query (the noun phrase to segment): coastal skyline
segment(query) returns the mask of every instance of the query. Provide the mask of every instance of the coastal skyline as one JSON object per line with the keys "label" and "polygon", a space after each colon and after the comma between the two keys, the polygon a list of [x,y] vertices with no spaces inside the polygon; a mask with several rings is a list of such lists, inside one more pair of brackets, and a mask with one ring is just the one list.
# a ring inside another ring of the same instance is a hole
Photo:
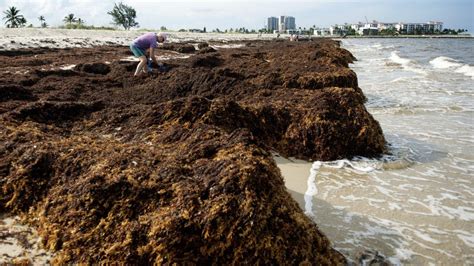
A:
{"label": "coastal skyline", "polygon": [[[416,22],[443,21],[445,28],[466,29],[472,33],[474,21],[474,4],[470,1],[465,0],[445,1],[395,1],[391,0],[375,1],[364,0],[354,1],[271,1],[198,1],[139,1],[125,0],[121,2],[135,8],[137,12],[137,20],[142,28],[158,28],[165,25],[168,29],[193,28],[221,29],[245,27],[249,29],[259,29],[265,27],[267,17],[284,15],[295,16],[297,27],[326,27],[337,24],[362,22],[376,20],[384,22]],[[63,18],[68,14],[72,13],[85,20],[86,24],[98,26],[110,26],[111,18],[107,13],[117,1],[109,0],[102,1],[84,0],[0,0],[0,10],[5,10],[11,6],[16,6],[30,23],[34,25],[39,25],[38,16],[45,16],[47,23],[52,27],[63,25]]]}

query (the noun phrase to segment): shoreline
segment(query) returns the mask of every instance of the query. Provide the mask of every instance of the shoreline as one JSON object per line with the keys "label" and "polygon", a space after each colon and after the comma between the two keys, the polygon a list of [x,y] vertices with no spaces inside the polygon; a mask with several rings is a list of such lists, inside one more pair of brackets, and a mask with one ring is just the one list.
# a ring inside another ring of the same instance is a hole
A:
{"label": "shoreline", "polygon": [[[144,32],[137,30],[123,31],[125,30],[98,30],[46,28],[0,28],[0,51],[5,50],[36,48],[68,48],[91,47],[114,45],[128,46],[131,41]],[[274,39],[287,40],[290,35],[282,33],[278,39],[276,34],[261,34],[256,33],[252,34],[232,33],[202,33],[180,32],[169,32],[169,43],[194,42],[222,42],[251,41],[274,40]],[[473,36],[446,35],[403,35],[399,36],[345,36],[346,39],[473,39]],[[310,36],[310,40],[329,39],[344,39],[342,36]],[[302,40],[306,42],[308,37],[303,36]]]}
{"label": "shoreline", "polygon": [[[226,132],[231,132],[234,125],[247,126],[254,126],[256,122],[246,123],[248,112],[241,112],[241,106],[254,106],[256,102],[251,99],[244,102],[213,101],[207,101],[199,97],[182,101],[173,99],[167,104],[154,105],[153,100],[162,101],[155,95],[163,93],[169,93],[167,83],[163,77],[172,77],[179,86],[173,85],[172,88],[184,88],[190,83],[181,81],[178,75],[171,75],[176,71],[187,74],[187,68],[197,70],[189,72],[190,82],[198,84],[204,80],[216,81],[216,76],[225,79],[212,84],[228,84],[219,88],[224,89],[231,84],[239,84],[237,78],[243,75],[248,75],[241,69],[252,69],[256,64],[267,65],[278,63],[286,54],[276,56],[274,50],[263,50],[263,53],[255,53],[253,46],[260,49],[271,42],[264,41],[240,41],[238,45],[232,40],[226,40],[219,43],[207,42],[208,47],[200,49],[205,43],[198,41],[192,41],[185,44],[174,43],[160,50],[160,57],[171,69],[171,73],[161,73],[142,80],[134,79],[127,76],[134,67],[133,63],[124,59],[128,52],[127,48],[116,45],[106,44],[83,48],[51,49],[20,47],[24,51],[0,52],[1,57],[18,61],[18,66],[12,66],[7,63],[11,60],[2,60],[4,73],[9,71],[10,75],[4,75],[5,80],[17,85],[8,88],[7,94],[0,94],[5,99],[13,96],[13,101],[4,101],[5,105],[0,105],[0,113],[13,108],[19,103],[24,103],[33,109],[19,107],[20,112],[15,116],[3,115],[10,118],[5,123],[16,122],[8,130],[14,130],[19,124],[25,131],[18,136],[25,135],[34,141],[30,144],[37,146],[38,150],[33,150],[16,142],[11,142],[16,148],[23,149],[29,154],[29,158],[40,158],[38,162],[18,161],[15,156],[6,157],[8,161],[12,159],[16,165],[20,165],[24,169],[37,168],[41,173],[49,171],[43,166],[50,162],[54,169],[71,169],[75,163],[68,160],[70,156],[75,156],[80,163],[87,167],[75,169],[83,171],[94,169],[97,179],[89,180],[83,175],[73,176],[83,181],[84,187],[79,188],[74,185],[72,189],[82,202],[84,194],[77,191],[93,192],[98,190],[106,193],[110,190],[127,187],[129,192],[140,192],[133,189],[135,182],[143,182],[142,176],[158,176],[146,169],[150,163],[158,164],[158,168],[162,167],[160,161],[165,162],[173,157],[165,154],[171,154],[174,150],[169,150],[163,153],[163,144],[159,144],[159,139],[165,137],[169,139],[176,135],[190,134],[189,125],[197,125],[195,119],[189,123],[188,118],[199,119],[204,112],[207,122],[225,121],[218,126],[226,128]],[[391,262],[395,264],[406,263],[419,263],[424,261],[418,256],[409,257],[410,253],[397,253],[406,250],[420,250],[409,245],[422,240],[416,239],[421,233],[436,239],[434,244],[428,240],[425,245],[436,247],[436,241],[445,241],[444,236],[433,235],[424,229],[415,227],[419,217],[406,218],[404,213],[399,210],[405,209],[405,205],[411,210],[422,215],[426,210],[416,204],[400,203],[395,200],[385,199],[386,191],[395,190],[403,196],[403,186],[398,190],[397,178],[392,176],[392,179],[386,177],[401,171],[410,171],[404,167],[410,162],[404,160],[392,162],[375,162],[376,164],[383,163],[383,173],[372,173],[368,175],[361,175],[352,171],[350,166],[343,170],[330,170],[331,163],[325,164],[318,168],[316,177],[311,179],[310,172],[313,160],[304,161],[280,155],[275,152],[268,152],[262,160],[256,159],[246,167],[253,167],[253,164],[270,166],[270,171],[264,173],[280,173],[278,179],[283,178],[284,188],[279,187],[278,191],[285,190],[289,193],[292,204],[298,206],[318,227],[328,238],[332,243],[336,243],[333,247],[351,261],[362,263],[362,258],[367,258],[372,253],[372,258],[377,259],[384,255]],[[216,172],[216,168],[205,166],[210,162],[217,162],[229,153],[218,151],[219,156],[213,157],[214,152],[220,149],[221,140],[215,138],[212,143],[199,141],[203,135],[197,135],[196,140],[189,149],[179,152],[188,154],[185,162],[189,163],[188,159],[197,154],[202,157],[194,166],[191,158],[191,166],[187,169],[181,168],[182,163],[178,160],[168,164],[173,167],[166,168],[166,171],[174,171],[179,168],[178,175],[201,168],[206,170],[200,172],[202,176]],[[265,72],[269,67],[255,68],[258,78],[252,80],[254,84],[264,84],[258,86],[278,86],[280,77],[284,81],[293,77],[271,74],[280,71],[268,71],[269,75],[265,77]],[[383,58],[388,58],[391,49],[380,49],[380,44],[364,47],[368,43],[375,43],[369,40],[365,43],[360,36],[360,42],[346,40],[349,43],[363,43],[358,47],[365,52],[354,54],[358,59],[371,58],[364,53],[375,52],[384,53]],[[160,111],[151,111],[151,109],[157,110],[166,109],[177,116],[164,115],[170,119],[179,119],[169,123],[165,122],[164,126],[150,134],[145,134],[149,127],[142,127],[142,123],[163,123],[158,119],[165,114]],[[275,125],[271,132],[279,132],[281,119],[274,120],[272,116],[285,113],[275,112],[277,105],[256,112],[259,116]],[[261,156],[255,148],[251,153],[231,158],[234,164],[227,164],[221,169],[234,169],[233,178],[240,173],[241,165],[234,163],[248,156]],[[47,238],[59,238],[69,240],[63,235],[48,235],[52,227],[44,227],[44,223],[38,224],[35,217],[29,217],[29,224],[33,226],[39,226],[41,236]],[[122,99],[131,99],[139,108],[124,108],[121,100],[114,106],[110,105],[103,109],[100,104],[107,104],[109,100],[117,101],[116,94],[123,95]],[[255,58],[251,63],[239,64],[249,66],[246,68],[230,66],[224,71],[215,71],[222,67],[221,63],[242,60],[242,57]],[[212,186],[212,191],[227,196],[236,191],[237,185],[229,180],[225,187]],[[331,40],[322,40],[314,38],[310,43],[298,43],[284,42],[281,49],[287,49],[283,46],[301,47],[306,46],[316,47],[320,44]],[[359,75],[360,68],[366,69],[369,65],[366,60],[361,60],[351,67],[361,79],[365,80],[367,71]],[[410,226],[414,226],[411,233],[405,234],[398,230],[404,226],[391,216],[395,213],[401,219],[407,221]],[[320,59],[334,56],[333,50],[328,47],[329,51],[325,53],[317,50],[318,66],[331,62]],[[195,217],[191,210],[179,213],[183,208],[182,204],[179,208],[172,207],[175,214],[180,215],[184,219],[188,217]],[[432,224],[442,232],[449,232],[445,222],[437,219]],[[266,103],[271,99],[273,90],[264,90],[253,97],[264,97]],[[233,139],[237,138],[247,146],[245,131],[234,131]],[[13,173],[15,168],[9,168],[9,161],[5,164],[0,163],[0,178],[2,173]],[[107,174],[110,168],[116,173],[127,175],[125,179],[110,178]],[[448,215],[455,215],[455,205],[443,204],[440,208],[445,206],[452,209],[441,209],[442,213],[449,211]],[[315,76],[310,74],[294,80],[291,86],[298,86],[304,82],[306,78]],[[382,70],[387,69],[403,71],[401,67],[397,65],[388,64],[380,66]],[[317,185],[318,194],[308,193],[308,182],[312,185],[314,180]],[[460,236],[450,235],[448,236],[462,238],[457,240],[449,239],[447,243],[461,243],[467,235],[463,232]],[[55,113],[69,113],[68,109],[81,114],[75,115],[56,118]],[[288,99],[300,102],[305,99],[294,99],[281,94],[285,97],[274,98],[281,103],[286,103]],[[62,142],[57,142],[54,132],[63,132],[67,135]],[[455,41],[429,41],[430,45],[441,45],[455,43]],[[125,227],[135,234],[143,231],[132,231],[140,225],[126,223]],[[402,40],[397,42],[402,48],[406,42],[421,44],[426,42],[421,40],[412,42]],[[194,175],[173,184],[179,189],[178,182],[193,182]],[[127,204],[120,207],[125,212],[114,218],[119,220],[128,211]],[[175,126],[182,118],[187,124],[185,129]],[[119,199],[126,203],[138,200],[129,196]],[[177,51],[183,51],[194,46],[197,50],[193,52],[184,54]],[[56,247],[57,242],[47,240],[48,248],[52,249]],[[257,182],[261,186],[266,186],[267,182],[250,178],[250,182]],[[90,183],[103,182],[102,178],[108,181],[104,184],[92,188]],[[257,200],[251,204],[257,204],[261,201],[266,202],[272,201],[257,196]],[[97,119],[104,121],[114,122],[108,126],[98,124]],[[54,145],[47,147],[42,139],[47,137]],[[61,146],[59,153],[67,155],[59,159],[55,156],[58,151],[56,146]],[[121,163],[123,168],[118,170],[116,164],[110,162],[110,159]],[[88,155],[96,156],[97,163],[87,160]],[[58,197],[47,195],[50,203],[54,203]],[[96,210],[103,211],[103,203],[92,207]],[[100,146],[95,152],[100,155],[90,154],[90,149],[95,149],[96,144]],[[304,84],[314,85],[315,79],[307,79]],[[199,181],[192,184],[197,189],[205,182]],[[105,98],[98,93],[104,94],[113,93],[108,95],[102,103],[95,101]],[[95,194],[91,194],[94,201],[104,200]],[[36,135],[30,136],[27,128],[33,128]],[[200,72],[203,78],[197,79],[192,73]],[[209,132],[209,125],[202,127],[198,125],[204,132]],[[37,104],[37,100],[46,99],[45,105]],[[300,141],[296,140],[287,143],[299,146]],[[177,191],[163,191],[163,197]],[[211,194],[205,192],[197,194],[209,198]],[[127,116],[141,118],[135,123]],[[465,46],[469,46],[470,41],[458,41]],[[105,110],[112,110],[116,107],[121,107],[117,112],[110,112]],[[71,131],[67,133],[63,127],[70,125]],[[84,141],[88,149],[76,144]],[[82,231],[72,228],[77,235],[81,236]],[[297,130],[305,125],[298,124],[292,129]],[[415,193],[413,199],[418,200],[424,200]],[[384,42],[376,42],[382,43],[383,47],[394,47]],[[212,132],[221,132],[219,128],[212,127]],[[83,137],[75,140],[76,133],[80,133]],[[90,211],[86,211],[83,217],[89,218]],[[270,191],[276,198],[280,195],[275,191]],[[285,200],[279,200],[280,204],[286,207]],[[305,210],[314,210],[314,217]],[[118,236],[116,243],[123,243],[122,239]],[[399,242],[407,237],[411,242]],[[112,251],[117,246],[112,246],[105,251]],[[41,216],[45,219],[56,219],[56,217],[50,217]],[[67,212],[75,218],[79,214]],[[69,232],[70,227],[64,226],[65,232]],[[107,206],[113,206],[113,201],[107,202]],[[272,180],[274,178],[266,176],[264,180]],[[146,152],[147,156],[142,157],[140,152]],[[259,171],[261,168],[251,168],[252,171]],[[105,81],[111,88],[103,87]],[[162,90],[155,90],[157,83]],[[102,148],[109,152],[102,155]],[[169,127],[175,127],[177,131],[171,131]],[[309,130],[310,135],[314,137],[314,131]],[[129,145],[141,151],[137,153]],[[457,251],[450,250],[451,254],[458,254]],[[231,51],[223,48],[238,48]],[[297,87],[290,90],[300,92]],[[156,154],[154,144],[160,152]],[[146,180],[147,184],[153,184],[151,180]],[[183,220],[176,220],[176,224],[180,224]],[[283,110],[295,110],[295,108],[286,108]],[[330,132],[324,135],[336,136]],[[414,180],[408,179],[410,183],[414,185]],[[146,215],[140,214],[142,218],[147,219]],[[54,112],[49,112],[47,108],[52,108]],[[30,112],[30,117],[22,116]],[[292,136],[296,136],[297,131],[293,131]],[[116,194],[106,194],[112,198]],[[364,82],[360,87],[367,88]],[[20,176],[11,174],[14,179]],[[305,51],[296,53],[296,57]],[[88,59],[92,54],[96,58]],[[230,93],[238,91],[236,87]],[[187,195],[193,195],[192,189]],[[145,199],[141,198],[136,202],[141,202]],[[466,250],[468,243],[462,246]],[[94,249],[100,252],[102,247]],[[81,102],[74,102],[79,97]],[[146,221],[155,222],[154,218]],[[181,112],[183,108],[188,115]],[[56,191],[62,187],[55,186]],[[449,248],[440,250],[448,252]],[[202,94],[205,90],[196,91]],[[175,216],[164,216],[171,219]],[[330,91],[326,87],[321,90]],[[162,130],[169,133],[163,135]],[[76,174],[76,170],[68,173]],[[390,225],[382,221],[390,221]],[[143,81],[142,86],[136,86]],[[213,107],[208,110],[208,104]],[[170,176],[175,179],[180,176]],[[308,202],[311,208],[306,208]],[[462,225],[457,228],[467,228]],[[63,58],[58,62],[57,57]],[[81,120],[88,122],[81,124]],[[237,150],[243,146],[236,146]],[[57,178],[56,174],[50,178]],[[55,210],[57,205],[50,209]],[[272,222],[274,219],[265,219]],[[314,104],[308,106],[315,108]],[[312,124],[311,119],[307,125]],[[235,215],[231,210],[230,215]],[[207,75],[208,72],[215,75]],[[150,157],[155,161],[149,161]],[[182,200],[186,203],[190,200]],[[157,201],[151,201],[152,205]],[[103,226],[98,230],[104,230]],[[256,230],[253,226],[250,230]],[[81,131],[85,128],[90,130]],[[110,156],[111,152],[116,155]],[[226,136],[225,132],[220,134]],[[422,164],[428,163],[424,160]],[[172,201],[173,197],[167,199]],[[153,207],[148,209],[154,211]],[[352,49],[345,48],[352,52]],[[191,90],[192,86],[186,89]],[[366,233],[369,235],[360,236]],[[452,73],[455,69],[450,69]],[[131,137],[136,139],[131,141]],[[113,146],[113,150],[108,149]],[[261,193],[261,189],[256,193]],[[146,204],[145,206],[155,206]],[[59,250],[59,255],[63,251]],[[56,107],[59,111],[55,112]],[[36,111],[39,115],[35,116]],[[11,178],[8,176],[3,179]],[[386,41],[390,43],[395,41]],[[367,47],[372,49],[368,51]],[[122,155],[124,153],[130,156]],[[104,171],[99,169],[108,169]],[[241,180],[237,182],[246,182]],[[252,121],[256,121],[255,117]],[[256,223],[261,224],[252,219]],[[372,231],[375,227],[376,231]]]}
{"label": "shoreline", "polygon": [[354,36],[338,37],[338,39],[350,38],[353,39],[368,39],[372,38],[379,39],[377,38],[396,39],[447,39],[474,39],[474,36],[470,35],[471,36],[450,35],[409,35],[389,36],[379,36],[376,35],[372,36]]}

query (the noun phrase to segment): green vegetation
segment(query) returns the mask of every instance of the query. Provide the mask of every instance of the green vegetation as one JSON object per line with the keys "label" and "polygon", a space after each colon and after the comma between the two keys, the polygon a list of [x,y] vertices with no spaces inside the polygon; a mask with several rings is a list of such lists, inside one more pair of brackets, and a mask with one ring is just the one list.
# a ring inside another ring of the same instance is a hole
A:
{"label": "green vegetation", "polygon": [[112,27],[101,26],[97,27],[92,25],[88,25],[75,23],[70,25],[68,24],[58,27],[61,29],[74,29],[93,30],[116,30],[116,28]]}
{"label": "green vegetation", "polygon": [[397,30],[394,28],[389,28],[387,29],[382,29],[379,33],[380,35],[385,36],[394,36],[399,34]]}
{"label": "green vegetation", "polygon": [[40,22],[41,29],[42,28],[47,28],[48,26],[48,25],[45,20],[45,17],[41,15],[41,16],[38,17],[38,19]]}
{"label": "green vegetation", "polygon": [[136,17],[136,12],[134,8],[126,5],[121,2],[118,5],[114,3],[114,7],[111,12],[110,10],[107,14],[111,15],[113,20],[113,24],[124,27],[125,30],[128,30],[133,27],[138,27],[139,23],[135,21]]}
{"label": "green vegetation", "polygon": [[346,35],[350,36],[354,36],[358,35],[358,34],[355,29],[351,28],[348,28],[347,31]]}
{"label": "green vegetation", "polygon": [[85,21],[80,18],[77,19],[77,24],[80,25],[84,25],[85,23]]}
{"label": "green vegetation", "polygon": [[14,28],[23,27],[26,25],[27,21],[24,17],[24,16],[20,14],[20,9],[19,11],[16,7],[12,6],[7,9],[7,10],[3,12],[6,16],[2,19],[5,20],[5,24],[7,28]]}
{"label": "green vegetation", "polygon": [[406,30],[401,30],[399,33],[399,34],[404,35],[457,35],[464,32],[469,32],[465,29],[461,29],[455,30],[457,29],[452,29],[446,28],[441,31],[437,30],[430,30],[426,31],[423,29],[416,28],[413,32],[409,33],[406,32]]}
{"label": "green vegetation", "polygon": [[439,33],[441,34],[448,35],[457,35],[461,33],[468,32],[468,30],[466,29],[462,29],[454,30],[456,29],[451,29],[445,28],[447,29],[443,29],[443,31]]}
{"label": "green vegetation", "polygon": [[77,19],[74,14],[73,15],[72,13],[64,17],[63,22],[67,23],[70,26],[77,21]]}
{"label": "green vegetation", "polygon": [[66,23],[65,26],[59,28],[74,29],[96,29],[96,27],[92,26],[86,26],[84,20],[80,18],[76,18],[74,14],[71,13],[64,18],[63,21],[64,22]]}

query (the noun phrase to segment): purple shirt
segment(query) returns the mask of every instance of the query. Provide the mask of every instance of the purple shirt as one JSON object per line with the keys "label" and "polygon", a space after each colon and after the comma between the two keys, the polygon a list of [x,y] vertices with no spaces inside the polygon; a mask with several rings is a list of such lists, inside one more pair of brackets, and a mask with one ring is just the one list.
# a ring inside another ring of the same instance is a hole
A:
{"label": "purple shirt", "polygon": [[146,50],[150,48],[156,48],[157,46],[157,37],[156,33],[150,32],[151,33],[147,33],[138,37],[133,41],[133,45],[143,50]]}

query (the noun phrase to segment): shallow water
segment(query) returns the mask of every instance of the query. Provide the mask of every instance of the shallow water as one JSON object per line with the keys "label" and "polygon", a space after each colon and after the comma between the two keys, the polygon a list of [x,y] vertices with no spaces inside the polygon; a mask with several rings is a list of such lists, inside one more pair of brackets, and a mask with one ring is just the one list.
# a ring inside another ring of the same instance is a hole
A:
{"label": "shallow water", "polygon": [[[356,158],[350,161],[346,160],[312,165],[313,173],[308,172],[305,180],[298,179],[306,189],[306,194],[290,189],[301,206],[333,242],[336,248],[353,260],[364,250],[379,251],[394,264],[441,265],[474,265],[474,259],[474,44],[474,40],[404,39],[343,39],[343,47],[351,51],[359,61],[350,66],[358,74],[359,84],[368,99],[366,105],[369,111],[381,124],[392,154],[379,159]],[[307,186],[314,182],[316,187]]]}

